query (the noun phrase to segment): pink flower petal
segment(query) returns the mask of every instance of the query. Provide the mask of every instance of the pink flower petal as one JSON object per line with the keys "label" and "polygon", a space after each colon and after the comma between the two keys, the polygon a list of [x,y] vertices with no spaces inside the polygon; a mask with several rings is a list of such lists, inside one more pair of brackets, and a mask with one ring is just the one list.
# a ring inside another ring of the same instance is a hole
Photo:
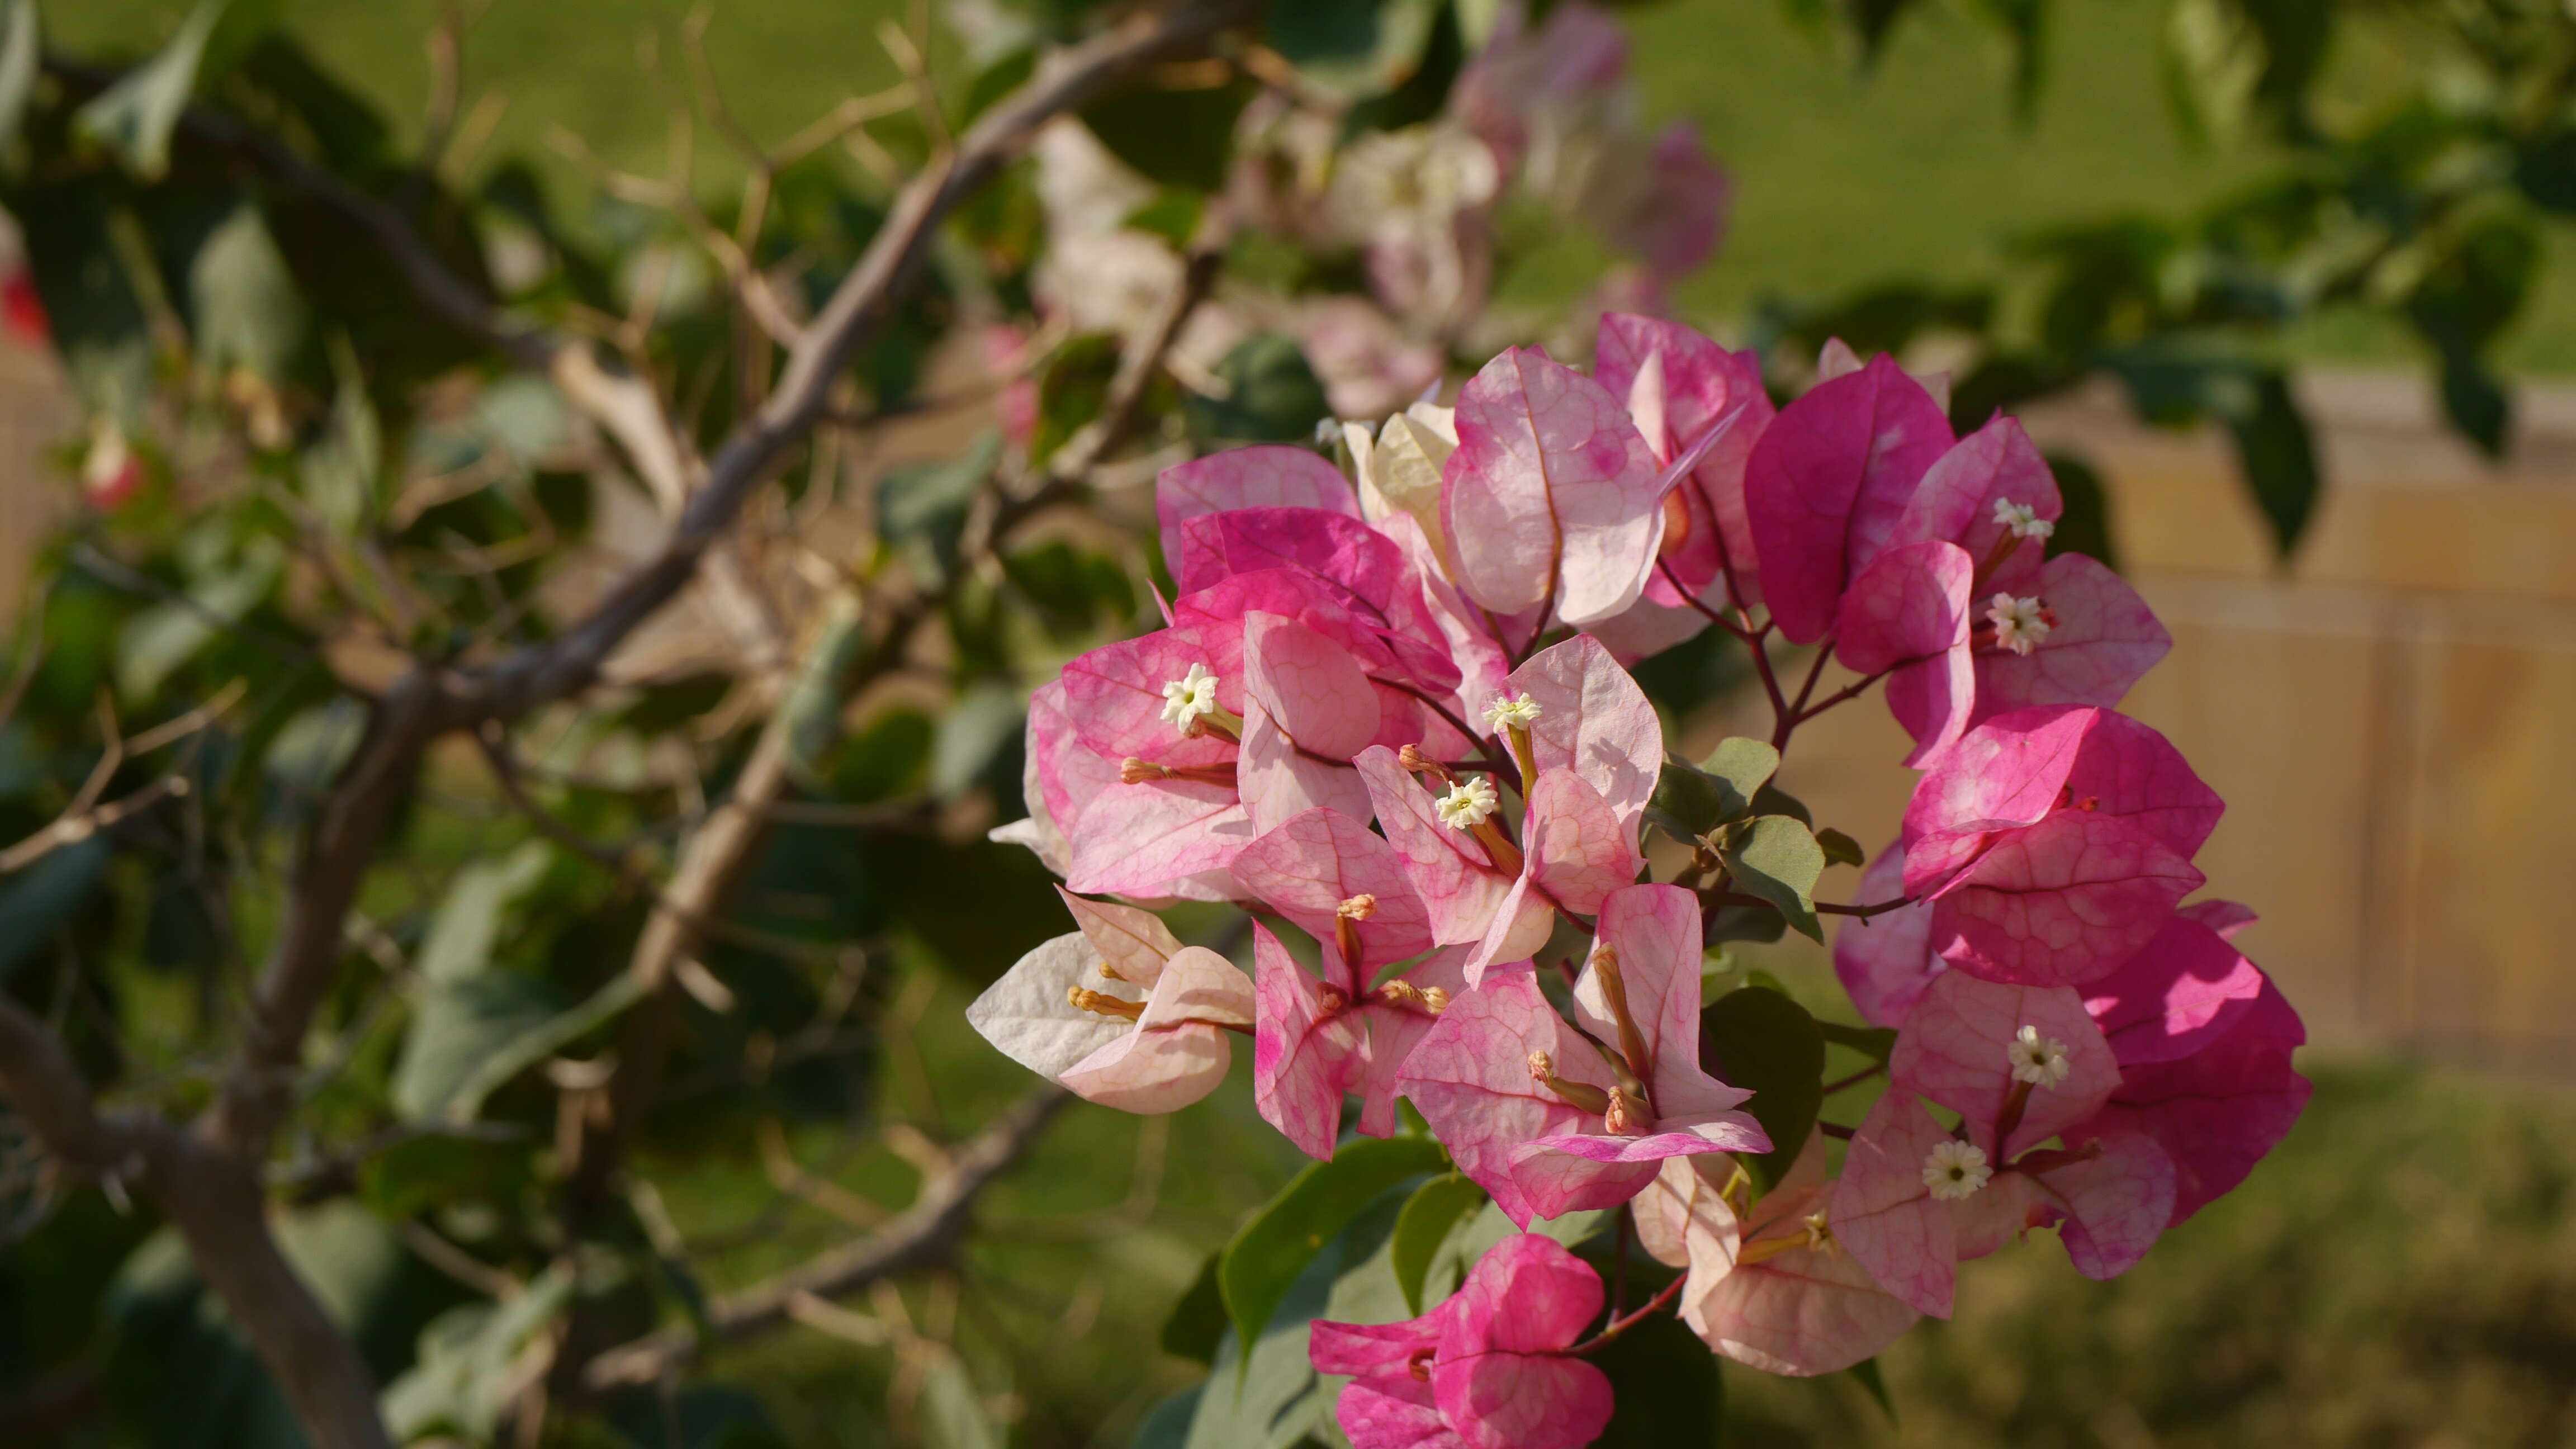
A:
{"label": "pink flower petal", "polygon": [[1294,960],[1267,928],[1254,924],[1257,997],[1254,1100],[1262,1116],[1309,1156],[1329,1161],[1336,1141],[1343,1097],[1363,1064],[1363,1046],[1354,1016],[1336,1006],[1347,1006],[1348,996],[1328,1004],[1325,987]]}
{"label": "pink flower petal", "polygon": [[2107,1281],[2139,1263],[2173,1218],[2177,1178],[2172,1160],[2156,1140],[2141,1131],[2112,1132],[2087,1144],[2097,1156],[2033,1174],[2051,1207],[2063,1217],[2060,1234],[2077,1269],[2088,1277]]}
{"label": "pink flower petal", "polygon": [[2035,826],[1998,835],[1984,854],[1935,897],[1933,937],[1936,949],[1957,968],[1991,980],[2034,985],[2077,985],[2106,976],[2149,942],[2181,898],[2201,886],[2205,877],[2182,856],[2128,817],[2068,809]]}
{"label": "pink flower petal", "polygon": [[1516,881],[1495,869],[1473,837],[1440,823],[1431,795],[1400,764],[1394,751],[1378,746],[1362,752],[1355,763],[1369,791],[1378,820],[1427,911],[1434,939],[1442,945],[1480,942]]}
{"label": "pink flower petal", "polygon": [[1561,1078],[1607,1089],[1613,1082],[1588,1045],[1562,1031],[1560,1021],[1529,974],[1496,975],[1451,1003],[1412,1053],[1399,1079],[1399,1091],[1425,1116],[1461,1171],[1486,1189],[1506,1215],[1523,1227],[1540,1214],[1512,1176],[1510,1154],[1522,1142],[1597,1126],[1598,1119],[1563,1101],[1532,1080],[1527,1060],[1532,1051],[1548,1052]]}
{"label": "pink flower petal", "polygon": [[2106,1135],[2126,1126],[2147,1133],[2164,1148],[2175,1166],[2177,1186],[2173,1220],[2177,1224],[2240,1183],[2295,1122],[2310,1095],[2310,1084],[2292,1068],[2292,1051],[2304,1041],[2304,1026],[2282,996],[2268,984],[2256,1003],[2223,1037],[2189,1058],[2127,1069],[2121,1085],[2090,1128]]}
{"label": "pink flower petal", "polygon": [[[1837,975],[1865,1022],[1889,1028],[1900,1024],[1933,978],[1948,967],[1931,947],[1932,905],[1922,902],[1871,918],[1845,918],[1836,928],[1832,954]],[[1854,891],[1855,900],[1875,903],[1903,894],[1905,855],[1901,843],[1892,843],[1871,861]]]}
{"label": "pink flower petal", "polygon": [[1813,643],[1832,629],[1843,588],[1892,539],[1899,516],[1925,472],[1952,444],[1947,418],[1922,386],[1882,355],[1857,372],[1821,383],[1774,417],[1748,460],[1745,482],[1747,518],[1766,601],[1790,642]]}
{"label": "pink flower petal", "polygon": [[2247,927],[2255,923],[2259,918],[2251,908],[2241,903],[2222,899],[2211,899],[2189,904],[2180,908],[2178,914],[2197,921],[2218,932],[2223,938],[2232,941]]}
{"label": "pink flower petal", "polygon": [[1358,504],[1351,485],[1331,463],[1307,448],[1264,444],[1228,450],[1165,469],[1157,479],[1157,514],[1167,556],[1177,556],[1177,530],[1189,518],[1247,508],[1280,507],[1320,509],[1358,517]]}
{"label": "pink flower petal", "polygon": [[1148,899],[1169,893],[1167,888],[1183,877],[1224,870],[1257,833],[1232,788],[1193,781],[1167,780],[1133,785],[1110,785],[1094,800],[1074,829],[1068,888],[1087,894],[1116,894]]}
{"label": "pink flower petal", "polygon": [[1231,1060],[1229,1033],[1212,1025],[1183,1025],[1166,1029],[1130,1031],[1062,1073],[1061,1084],[1091,1102],[1131,1113],[1156,1114],[1177,1111],[1208,1096],[1223,1080]]}
{"label": "pink flower petal", "polygon": [[[1878,1287],[1862,1264],[1837,1245],[1808,1247],[1808,1219],[1830,1217],[1834,1187],[1823,1182],[1821,1136],[1811,1138],[1788,1178],[1754,1205],[1750,1222],[1741,1226],[1708,1177],[1690,1165],[1701,1159],[1674,1159],[1657,1185],[1682,1204],[1688,1276],[1680,1301],[1683,1320],[1717,1353],[1769,1373],[1808,1377],[1848,1368],[1886,1348],[1921,1316],[1915,1309]],[[1760,1260],[1741,1264],[1739,1256],[1747,1246],[1760,1250]]]}
{"label": "pink flower petal", "polygon": [[1372,742],[1382,720],[1376,692],[1348,652],[1309,628],[1278,616],[1255,612],[1245,618],[1246,723],[1237,785],[1255,827],[1266,832],[1305,810],[1325,806],[1347,814],[1366,814],[1370,808],[1366,785],[1346,762]]}
{"label": "pink flower petal", "polygon": [[[1740,406],[1726,432],[1678,486],[1688,518],[1678,545],[1667,535],[1662,558],[1695,596],[1721,578],[1719,539],[1748,606],[1759,600],[1757,574],[1744,505],[1744,474],[1750,453],[1776,411],[1763,387],[1759,359],[1753,352],[1730,352],[1704,336],[1678,324],[1633,314],[1606,313],[1599,322],[1594,376],[1614,397],[1633,398],[1642,371],[1652,362],[1659,377],[1661,427],[1648,431],[1647,440],[1659,462],[1668,462]],[[1678,608],[1685,600],[1659,569],[1647,582],[1648,598]]]}
{"label": "pink flower petal", "polygon": [[1217,678],[1217,703],[1236,715],[1245,709],[1241,627],[1210,625],[1162,630],[1094,650],[1068,663],[1063,672],[1065,711],[1086,747],[1113,764],[1129,755],[1172,766],[1208,766],[1233,759],[1235,745],[1215,736],[1188,737],[1162,717],[1165,683],[1185,678],[1192,665],[1202,665]]}
{"label": "pink flower petal", "polygon": [[2031,706],[2063,704],[2113,706],[2170,650],[2171,638],[2142,598],[2112,571],[2084,555],[2068,554],[2047,561],[2030,587],[2055,616],[2055,625],[2027,656],[2001,649],[1976,655],[1976,721]]}
{"label": "pink flower petal", "polygon": [[2103,1031],[2122,1067],[2178,1060],[2190,1056],[2229,1032],[2253,1005],[2266,985],[2263,973],[2212,928],[2185,914],[2176,914],[2141,951],[2113,973],[2084,987],[2085,1005]]}
{"label": "pink flower petal", "polygon": [[1150,991],[1161,975],[1167,962],[1184,948],[1165,923],[1153,913],[1133,906],[1090,900],[1058,887],[1058,894],[1111,975],[1144,991]]}
{"label": "pink flower petal", "polygon": [[[2068,988],[1996,984],[1955,970],[1934,978],[1906,1020],[1889,1064],[1892,1088],[1920,1093],[1961,1114],[1973,1140],[1999,1165],[2094,1114],[2119,1082],[2119,1066],[2076,992]],[[2032,1084],[2018,1125],[1998,1152],[1994,1129],[2015,1087],[2012,1051],[2017,1036],[2024,1027],[2034,1029],[2042,1042],[2062,1046],[2068,1071],[2062,1081]]]}
{"label": "pink flower petal", "polygon": [[1652,454],[1617,400],[1592,380],[1535,352],[1512,348],[1488,364],[1462,391],[1455,414],[1461,443],[1445,468],[1442,504],[1443,529],[1456,553],[1456,581],[1468,597],[1490,609],[1512,612],[1552,602],[1556,616],[1576,626],[1621,613],[1635,602],[1656,556],[1664,521]]}
{"label": "pink flower petal", "polygon": [[[2063,501],[2049,467],[2016,418],[1999,415],[1951,447],[1923,473],[1920,486],[1908,500],[1891,533],[1892,545],[1936,538],[1956,544],[1981,563],[1992,556],[2007,530],[1995,517],[1996,503],[2005,502],[2032,509],[2037,518],[2053,522],[2063,515]],[[2036,539],[2023,542],[2016,552],[2030,555],[2032,568],[2043,546]]]}
{"label": "pink flower petal", "polygon": [[1633,883],[1646,863],[1637,848],[1635,825],[1621,818],[1591,785],[1573,770],[1543,768],[1529,795],[1529,830],[1522,843],[1529,878],[1559,905],[1578,914],[1593,914],[1611,892]]}
{"label": "pink flower petal", "polygon": [[1595,637],[1580,634],[1533,656],[1506,679],[1498,692],[1515,698],[1526,695],[1541,711],[1530,730],[1534,762],[1539,770],[1569,769],[1586,781],[1632,834],[1641,819],[1662,767],[1663,737],[1656,711],[1630,675]]}
{"label": "pink flower petal", "polygon": [[1295,816],[1254,841],[1231,863],[1235,877],[1252,897],[1282,914],[1320,941],[1333,940],[1340,904],[1364,894],[1374,899],[1373,913],[1355,924],[1364,971],[1422,953],[1434,944],[1428,909],[1414,890],[1394,849],[1356,818],[1338,811],[1317,809]]}
{"label": "pink flower petal", "polygon": [[1864,675],[1882,673],[1902,663],[1965,648],[1970,635],[1969,594],[1976,570],[1974,558],[1954,544],[1936,540],[1891,547],[1862,570],[1842,598],[1834,634],[1837,656],[1846,667]]}
{"label": "pink flower petal", "polygon": [[1841,1179],[1834,1190],[1830,1221],[1834,1238],[1880,1287],[1926,1314],[1947,1319],[1952,1307],[1956,1257],[1954,1226],[1948,1204],[1932,1198],[1921,1174],[1933,1148],[1952,1139],[1910,1091],[1891,1089],[1870,1109],[1850,1143]]}

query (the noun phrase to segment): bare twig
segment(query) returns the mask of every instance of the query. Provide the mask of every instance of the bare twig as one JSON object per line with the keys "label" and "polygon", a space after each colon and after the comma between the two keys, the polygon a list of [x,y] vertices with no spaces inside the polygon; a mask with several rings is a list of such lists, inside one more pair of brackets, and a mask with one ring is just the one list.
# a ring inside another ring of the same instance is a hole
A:
{"label": "bare twig", "polygon": [[[1068,1095],[1051,1084],[1030,1093],[955,1154],[949,1172],[927,1182],[913,1204],[872,1234],[826,1253],[794,1269],[709,1303],[705,1319],[715,1342],[732,1342],[795,1318],[807,1298],[828,1300],[944,1260],[965,1226],[982,1191],[1017,1162]],[[596,1394],[653,1382],[665,1373],[692,1360],[704,1345],[688,1326],[659,1331],[593,1358],[583,1374],[582,1388]]]}

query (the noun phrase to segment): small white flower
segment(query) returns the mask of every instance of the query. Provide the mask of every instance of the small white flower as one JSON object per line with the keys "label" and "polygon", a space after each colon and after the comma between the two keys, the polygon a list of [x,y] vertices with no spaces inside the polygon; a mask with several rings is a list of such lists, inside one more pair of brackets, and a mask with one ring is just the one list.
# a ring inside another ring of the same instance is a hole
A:
{"label": "small white flower", "polygon": [[1984,1150],[1972,1144],[1956,1141],[1943,1141],[1934,1147],[1924,1161],[1921,1176],[1932,1197],[1944,1201],[1958,1201],[1968,1198],[1985,1186],[1993,1175]]}
{"label": "small white flower", "polygon": [[2054,522],[2038,518],[2034,507],[2000,499],[1995,504],[1992,521],[2007,528],[2012,535],[2019,538],[2046,540],[2054,533]]}
{"label": "small white flower", "polygon": [[1538,703],[1525,693],[1516,699],[1504,694],[1495,694],[1484,711],[1483,717],[1489,727],[1498,734],[1513,725],[1526,729],[1535,723],[1542,711]]}
{"label": "small white flower", "polygon": [[1990,601],[1987,617],[1995,627],[1998,645],[2026,657],[2047,638],[2053,627],[2038,596],[2016,597],[2008,593],[1997,593]]}
{"label": "small white flower", "polygon": [[1216,697],[1218,678],[1201,663],[1192,663],[1183,679],[1166,682],[1163,687],[1165,702],[1160,716],[1163,720],[1175,725],[1182,734],[1187,735],[1196,719],[1219,713]]}
{"label": "small white flower", "polygon": [[1464,831],[1484,822],[1493,815],[1498,805],[1498,794],[1490,779],[1484,776],[1474,776],[1455,783],[1447,794],[1435,802],[1443,824]]}
{"label": "small white flower", "polygon": [[2053,1087],[2064,1080],[2072,1070],[2067,1044],[2053,1038],[2043,1039],[2035,1026],[2024,1025],[2006,1049],[2013,1079],[2043,1088]]}

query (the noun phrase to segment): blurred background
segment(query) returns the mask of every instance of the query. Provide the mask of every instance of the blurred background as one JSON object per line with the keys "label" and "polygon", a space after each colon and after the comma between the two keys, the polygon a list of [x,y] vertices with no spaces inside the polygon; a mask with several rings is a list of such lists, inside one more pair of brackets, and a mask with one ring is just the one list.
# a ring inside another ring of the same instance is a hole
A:
{"label": "blurred background", "polygon": [[[1133,625],[1154,563],[1132,545],[1156,451],[1134,452],[991,573],[1009,637],[944,594],[924,652],[824,701],[825,733],[721,904],[737,931],[686,964],[685,1033],[603,1239],[632,1260],[582,1328],[420,1335],[465,1304],[540,1302],[581,1233],[509,1218],[551,1192],[585,1068],[617,1050],[604,1015],[553,1023],[513,1080],[469,1065],[527,1033],[457,1037],[464,1066],[421,1066],[442,961],[545,981],[554,1010],[591,1004],[645,929],[634,874],[667,875],[773,709],[784,718],[836,581],[810,557],[956,571],[955,532],[901,531],[997,433],[1036,460],[1102,411],[1118,351],[1078,356],[1085,336],[1135,333],[1199,255],[1228,277],[1172,345],[1176,384],[1286,417],[1164,426],[1173,447],[1382,413],[1507,341],[1581,352],[1604,304],[1661,307],[1800,380],[1827,335],[1952,376],[1957,417],[2010,406],[2057,461],[2087,532],[2166,620],[2176,647],[2123,707],[2171,736],[2230,806],[2202,861],[2213,890],[2261,913],[2244,942],[2310,1023],[2314,1105],[2254,1178],[2106,1286],[2036,1244],[1969,1273],[1956,1322],[1924,1325],[1884,1357],[1885,1387],[1726,1375],[1730,1445],[2576,1445],[2576,981],[2560,920],[2576,822],[2576,21],[2537,0],[1666,0],[1592,12],[1626,43],[1588,126],[1643,139],[1685,120],[1725,177],[1690,194],[1723,218],[1723,245],[1678,265],[1550,188],[1548,130],[1468,255],[1472,303],[1391,298],[1366,202],[1355,245],[1261,220],[1259,187],[1223,170],[1194,193],[1110,121],[1058,122],[934,262],[938,304],[861,363],[854,427],[741,566],[790,621],[764,693],[724,587],[702,584],[614,656],[614,708],[524,720],[517,777],[462,738],[432,747],[350,937],[394,985],[335,987],[317,1080],[268,1171],[283,1238],[415,1413],[418,1437],[464,1443],[1091,1445],[1272,1442],[1140,1424],[1206,1372],[1165,1324],[1212,1252],[1299,1162],[1234,1089],[1167,1121],[1070,1107],[982,1195],[962,1244],[736,1336],[709,1307],[892,1221],[1027,1084],[963,1024],[962,1006],[1062,916],[1034,865],[979,838],[1018,811],[1019,711],[1055,661]],[[288,236],[282,306],[318,320],[263,387],[260,331],[136,287],[137,354],[92,318],[106,286],[63,258],[194,280],[227,207],[294,209],[273,167],[200,134],[151,186],[79,173],[120,143],[41,130],[197,23],[164,0],[44,4],[41,76],[0,86],[36,114],[4,190],[22,231],[0,368],[0,607],[16,713],[0,726],[0,841],[44,829],[98,761],[101,691],[138,731],[249,681],[250,701],[183,767],[234,810],[0,872],[0,986],[61,1026],[120,1100],[202,1106],[323,782],[356,745],[360,705],[444,628],[464,659],[575,614],[667,527],[649,470],[555,401],[457,356],[397,357],[432,321],[362,315],[390,273],[312,285]],[[720,435],[751,351],[724,306],[726,247],[759,161],[852,97],[935,89],[956,120],[1029,74],[1025,45],[1096,22],[1083,4],[601,0],[243,0],[216,25],[250,60],[197,98],[418,212],[511,308],[626,347],[669,383],[690,436]],[[0,1442],[220,1446],[302,1443],[279,1393],[146,1204],[55,1186],[13,1140],[0,1207]],[[779,167],[755,267],[843,269],[942,138],[905,103],[846,122],[813,170]],[[1904,805],[1903,736],[1875,706],[1837,711],[1803,738],[1783,777],[1826,820],[1877,847]],[[314,491],[315,450],[360,444],[380,552],[254,548],[226,498]],[[1686,756],[1762,716],[1713,644],[1649,677]],[[526,1411],[530,1385],[657,1323],[705,1346],[610,1392]],[[1794,942],[1733,953],[1846,1019],[1824,957]],[[1377,89],[1395,95],[1491,8],[1461,2]],[[411,618],[409,635],[350,626],[334,589]],[[1362,340],[1320,298],[1373,297]],[[367,581],[436,553],[443,582]],[[1293,171],[1302,141],[1279,120],[1268,161]],[[1086,224],[1151,254],[1083,253]],[[1204,126],[1274,124],[1238,101]],[[1472,191],[1437,154],[1413,174]]]}

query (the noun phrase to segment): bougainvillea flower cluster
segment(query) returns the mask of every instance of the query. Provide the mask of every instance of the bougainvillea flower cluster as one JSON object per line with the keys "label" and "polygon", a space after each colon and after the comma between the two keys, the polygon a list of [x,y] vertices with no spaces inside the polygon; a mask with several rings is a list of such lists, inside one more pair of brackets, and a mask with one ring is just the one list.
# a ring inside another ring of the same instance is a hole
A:
{"label": "bougainvillea flower cluster", "polygon": [[[1504,352],[1440,406],[1348,426],[1336,454],[1272,445],[1206,456],[1162,475],[1157,516],[1174,586],[1160,629],[1078,657],[1031,700],[1023,821],[1002,829],[1060,874],[1077,929],[1030,952],[969,1013],[1000,1049],[1091,1101],[1136,1112],[1176,1111],[1222,1086],[1235,1036],[1251,1038],[1254,1107],[1305,1154],[1328,1161],[1351,1135],[1426,1134],[1515,1228],[1426,1313],[1403,1324],[1314,1324],[1316,1369],[1349,1377],[1338,1419],[1357,1446],[1586,1444],[1614,1413],[1609,1380],[1585,1358],[1647,1312],[1673,1312],[1716,1353],[1765,1371],[1808,1376],[1854,1366],[1957,1298],[1959,1265],[2051,1227],[2081,1272],[2104,1279],[2134,1266],[2164,1230],[2240,1183],[2300,1113],[2299,1017],[2234,941],[2252,913],[2194,895],[2221,802],[2168,741],[2115,706],[2171,643],[2141,598],[2099,561],[2048,549],[2065,501],[2020,424],[2003,416],[1956,437],[1939,386],[1832,345],[1808,391],[1775,407],[1757,360],[1666,321],[1607,316],[1589,374],[1530,349]],[[1833,961],[1862,1023],[1838,1036],[1872,1058],[1809,1117],[1764,1112],[1772,1082],[1710,1027],[1704,960],[1751,913],[1841,917]],[[1769,781],[1798,724],[1880,682],[1920,775],[1901,829],[1837,903],[1813,894],[1832,841]],[[1711,627],[1745,642],[1776,713],[1770,741],[1731,741],[1702,770],[1667,755],[1665,724],[1627,666]],[[1594,1263],[1538,1230],[1582,1212],[1627,1214],[1644,1304],[1612,1303]],[[1253,918],[1230,937],[1185,944],[1152,909],[1179,900],[1235,903]],[[1778,644],[1812,651],[1795,696],[1771,665]],[[1646,848],[1660,834],[1687,863],[1655,881]],[[1817,703],[1828,664],[1858,678]]]}

